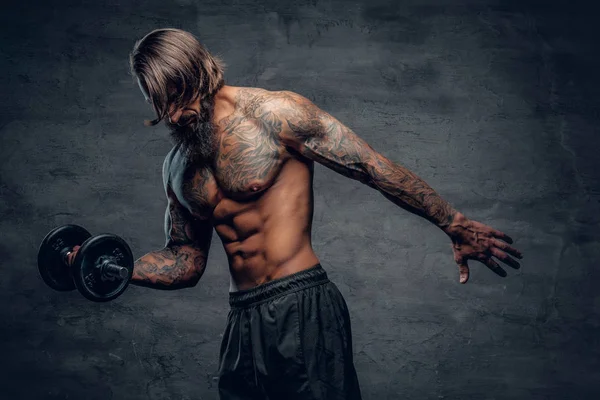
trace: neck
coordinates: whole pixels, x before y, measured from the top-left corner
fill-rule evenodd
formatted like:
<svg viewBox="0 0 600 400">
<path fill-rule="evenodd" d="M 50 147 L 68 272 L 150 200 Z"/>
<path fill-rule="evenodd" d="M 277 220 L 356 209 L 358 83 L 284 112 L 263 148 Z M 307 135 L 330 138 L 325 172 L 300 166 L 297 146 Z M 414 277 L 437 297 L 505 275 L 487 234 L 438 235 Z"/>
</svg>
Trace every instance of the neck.
<svg viewBox="0 0 600 400">
<path fill-rule="evenodd" d="M 235 106 L 235 94 L 234 96 L 235 87 L 225 85 L 215 93 L 214 98 L 214 107 L 213 114 L 214 116 L 213 121 L 219 121 L 224 117 L 234 112 Z"/>
</svg>

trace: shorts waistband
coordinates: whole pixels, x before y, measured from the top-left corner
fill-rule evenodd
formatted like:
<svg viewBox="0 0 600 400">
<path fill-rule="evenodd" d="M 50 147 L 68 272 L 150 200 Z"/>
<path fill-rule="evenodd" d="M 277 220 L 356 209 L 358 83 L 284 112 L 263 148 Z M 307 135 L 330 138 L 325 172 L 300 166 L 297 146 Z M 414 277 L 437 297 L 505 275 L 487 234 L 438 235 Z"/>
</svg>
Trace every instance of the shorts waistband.
<svg viewBox="0 0 600 400">
<path fill-rule="evenodd" d="M 326 272 L 319 263 L 308 269 L 265 283 L 253 288 L 229 293 L 229 303 L 232 308 L 242 308 L 247 307 L 283 294 L 289 293 L 309 287 L 324 283 L 329 282 Z"/>
</svg>

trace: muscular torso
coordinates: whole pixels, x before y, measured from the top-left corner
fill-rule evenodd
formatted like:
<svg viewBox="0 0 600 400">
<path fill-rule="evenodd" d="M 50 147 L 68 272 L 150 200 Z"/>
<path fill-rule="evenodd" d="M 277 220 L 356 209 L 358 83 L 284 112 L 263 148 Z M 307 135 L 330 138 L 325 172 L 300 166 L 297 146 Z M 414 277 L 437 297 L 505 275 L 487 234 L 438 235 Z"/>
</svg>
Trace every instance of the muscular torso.
<svg viewBox="0 0 600 400">
<path fill-rule="evenodd" d="M 178 149 L 174 148 L 169 155 L 167 182 L 179 202 L 201 223 L 210 222 L 221 239 L 228 258 L 232 282 L 231 290 L 243 290 L 308 268 L 319 262 L 311 247 L 311 225 L 313 210 L 313 194 L 312 190 L 313 162 L 287 150 L 277 137 L 282 123 L 261 105 L 268 100 L 268 92 L 261 89 L 235 88 L 235 104 L 232 112 L 221 116 L 216 110 L 213 120 L 217 126 L 218 148 L 214 162 L 209 165 L 195 164 L 186 159 Z"/>
</svg>

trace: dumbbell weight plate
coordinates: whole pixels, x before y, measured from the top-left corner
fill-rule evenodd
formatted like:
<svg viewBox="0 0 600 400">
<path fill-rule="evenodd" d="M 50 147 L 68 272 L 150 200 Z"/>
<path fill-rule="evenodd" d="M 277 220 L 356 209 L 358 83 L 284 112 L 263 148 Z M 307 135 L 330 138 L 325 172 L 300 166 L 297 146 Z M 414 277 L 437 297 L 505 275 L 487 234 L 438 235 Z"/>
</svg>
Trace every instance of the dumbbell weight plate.
<svg viewBox="0 0 600 400">
<path fill-rule="evenodd" d="M 63 254 L 60 252 L 65 248 L 70 248 L 83 243 L 92 236 L 87 230 L 82 227 L 75 225 L 65 225 L 56 228 L 49 232 L 43 240 L 38 251 L 38 270 L 45 283 L 52 288 L 58 291 L 70 291 L 76 288 L 72 278 L 70 268 L 64 261 Z"/>
<path fill-rule="evenodd" d="M 73 280 L 77 288 L 87 299 L 98 302 L 103 302 L 111 300 L 117 297 L 125 290 L 128 285 L 132 275 L 134 262 L 132 252 L 126 242 L 118 236 L 110 234 L 102 234 L 90 238 L 84 242 L 75 257 L 72 267 Z M 100 265 L 108 258 L 113 263 L 125 268 L 129 271 L 125 279 L 114 278 L 108 279 L 102 276 Z"/>
</svg>

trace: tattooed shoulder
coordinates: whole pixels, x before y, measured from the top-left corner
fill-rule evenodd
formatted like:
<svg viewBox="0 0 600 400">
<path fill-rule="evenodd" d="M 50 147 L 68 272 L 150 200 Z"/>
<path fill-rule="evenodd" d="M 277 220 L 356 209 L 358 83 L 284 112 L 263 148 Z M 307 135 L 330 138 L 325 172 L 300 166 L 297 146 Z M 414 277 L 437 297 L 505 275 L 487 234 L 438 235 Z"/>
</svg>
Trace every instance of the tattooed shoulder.
<svg viewBox="0 0 600 400">
<path fill-rule="evenodd" d="M 243 88 L 238 91 L 235 100 L 236 106 L 236 110 L 243 115 L 252 117 L 256 117 L 264 113 L 265 105 L 271 101 L 273 92 L 260 88 Z"/>
<path fill-rule="evenodd" d="M 286 90 L 276 91 L 271 91 L 259 88 L 244 88 L 240 89 L 236 97 L 236 108 L 242 116 L 253 118 L 263 118 L 266 116 L 272 121 L 276 120 L 281 124 L 283 129 L 282 133 L 287 133 L 288 128 L 292 134 L 298 135 L 315 134 L 319 132 L 323 124 L 323 119 L 330 115 L 321 110 L 311 101 L 307 98 L 294 92 Z"/>
</svg>

